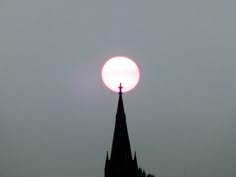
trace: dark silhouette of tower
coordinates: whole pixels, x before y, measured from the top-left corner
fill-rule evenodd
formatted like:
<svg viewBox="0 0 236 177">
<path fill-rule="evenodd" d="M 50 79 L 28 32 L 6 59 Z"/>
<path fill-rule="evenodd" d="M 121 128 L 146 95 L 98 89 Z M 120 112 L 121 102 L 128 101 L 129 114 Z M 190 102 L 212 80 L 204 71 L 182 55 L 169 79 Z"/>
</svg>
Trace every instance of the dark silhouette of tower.
<svg viewBox="0 0 236 177">
<path fill-rule="evenodd" d="M 130 144 L 127 125 L 122 96 L 122 87 L 120 83 L 119 92 L 119 97 L 117 110 L 115 124 L 113 139 L 112 148 L 110 158 L 108 153 L 107 151 L 107 155 L 105 165 L 105 177 L 140 177 L 139 172 L 136 154 L 135 152 L 133 158 L 132 156 Z"/>
</svg>

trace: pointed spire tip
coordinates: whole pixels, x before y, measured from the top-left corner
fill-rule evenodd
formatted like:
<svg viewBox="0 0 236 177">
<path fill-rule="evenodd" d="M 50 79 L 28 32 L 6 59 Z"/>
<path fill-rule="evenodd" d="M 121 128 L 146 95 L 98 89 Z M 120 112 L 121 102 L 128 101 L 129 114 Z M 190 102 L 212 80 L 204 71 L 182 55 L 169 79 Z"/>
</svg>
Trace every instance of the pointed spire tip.
<svg viewBox="0 0 236 177">
<path fill-rule="evenodd" d="M 118 88 L 119 88 L 119 94 L 122 94 L 122 91 L 123 87 L 121 81 L 120 84 Z"/>
</svg>

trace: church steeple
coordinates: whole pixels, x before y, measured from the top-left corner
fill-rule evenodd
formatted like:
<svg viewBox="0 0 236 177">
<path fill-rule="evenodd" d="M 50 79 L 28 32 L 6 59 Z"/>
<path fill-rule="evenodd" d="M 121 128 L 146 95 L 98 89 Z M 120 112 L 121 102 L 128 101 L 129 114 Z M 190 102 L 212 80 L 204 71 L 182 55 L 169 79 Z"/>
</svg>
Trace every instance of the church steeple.
<svg viewBox="0 0 236 177">
<path fill-rule="evenodd" d="M 105 177 L 137 177 L 138 171 L 138 166 L 137 162 L 136 153 L 134 160 L 132 157 L 131 149 L 130 144 L 127 125 L 126 121 L 126 117 L 124 107 L 122 95 L 122 86 L 120 82 L 119 91 L 119 95 L 117 111 L 116 116 L 114 132 L 113 137 L 112 147 L 110 159 L 109 158 L 107 153 L 107 155 L 105 167 Z"/>
<path fill-rule="evenodd" d="M 120 83 L 119 90 L 120 88 L 119 95 L 118 105 L 117 109 L 115 126 L 113 138 L 112 150 L 111 153 L 111 160 L 115 159 L 121 161 L 127 160 L 131 160 L 132 158 L 130 143 L 128 134 L 128 130 L 126 121 L 126 117 L 124 109 L 122 94 L 122 86 Z"/>
</svg>

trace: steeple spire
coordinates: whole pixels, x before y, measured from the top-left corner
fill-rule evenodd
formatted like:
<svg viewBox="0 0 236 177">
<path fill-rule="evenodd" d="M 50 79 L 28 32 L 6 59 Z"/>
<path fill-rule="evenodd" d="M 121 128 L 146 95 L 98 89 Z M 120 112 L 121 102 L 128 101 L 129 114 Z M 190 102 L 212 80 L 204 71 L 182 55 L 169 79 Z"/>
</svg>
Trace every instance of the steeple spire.
<svg viewBox="0 0 236 177">
<path fill-rule="evenodd" d="M 115 128 L 113 137 L 113 141 L 111 155 L 111 160 L 113 159 L 117 159 L 121 160 L 130 159 L 131 161 L 132 157 L 130 143 L 129 139 L 125 113 L 124 108 L 122 96 L 122 85 L 120 82 L 119 91 L 119 97 L 117 110 L 116 117 Z"/>
<path fill-rule="evenodd" d="M 119 96 L 115 124 L 111 153 L 110 158 L 109 158 L 108 154 L 107 154 L 105 166 L 105 177 L 137 177 L 141 175 L 139 175 L 136 153 L 134 155 L 134 160 L 132 157 L 131 149 L 130 144 L 127 125 L 126 121 L 126 117 L 123 103 L 122 92 L 122 86 L 121 82 L 118 88 L 119 88 Z"/>
</svg>

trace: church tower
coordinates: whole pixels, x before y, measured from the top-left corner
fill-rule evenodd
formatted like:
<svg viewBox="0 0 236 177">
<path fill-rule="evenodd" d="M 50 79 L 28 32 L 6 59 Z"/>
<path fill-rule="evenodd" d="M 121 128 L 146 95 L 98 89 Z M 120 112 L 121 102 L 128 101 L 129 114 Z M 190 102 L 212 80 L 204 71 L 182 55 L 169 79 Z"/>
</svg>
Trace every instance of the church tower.
<svg viewBox="0 0 236 177">
<path fill-rule="evenodd" d="M 105 165 L 105 177 L 138 177 L 139 175 L 138 165 L 137 160 L 136 153 L 134 153 L 134 157 L 132 157 L 131 148 L 129 138 L 125 112 L 123 103 L 122 94 L 122 86 L 120 83 L 119 90 L 119 97 L 117 110 L 115 124 L 111 153 L 110 158 L 108 153 L 107 151 L 107 155 Z"/>
</svg>

